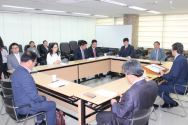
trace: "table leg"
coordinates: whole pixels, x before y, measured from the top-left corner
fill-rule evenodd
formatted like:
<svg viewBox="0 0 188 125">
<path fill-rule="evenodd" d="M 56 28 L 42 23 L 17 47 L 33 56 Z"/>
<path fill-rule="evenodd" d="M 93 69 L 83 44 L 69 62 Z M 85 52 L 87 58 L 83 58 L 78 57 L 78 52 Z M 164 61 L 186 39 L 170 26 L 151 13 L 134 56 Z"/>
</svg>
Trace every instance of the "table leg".
<svg viewBox="0 0 188 125">
<path fill-rule="evenodd" d="M 86 124 L 85 121 L 86 121 L 85 116 L 85 100 L 80 99 L 78 102 L 78 113 L 79 117 L 78 115 L 79 125 L 85 125 Z"/>
</svg>

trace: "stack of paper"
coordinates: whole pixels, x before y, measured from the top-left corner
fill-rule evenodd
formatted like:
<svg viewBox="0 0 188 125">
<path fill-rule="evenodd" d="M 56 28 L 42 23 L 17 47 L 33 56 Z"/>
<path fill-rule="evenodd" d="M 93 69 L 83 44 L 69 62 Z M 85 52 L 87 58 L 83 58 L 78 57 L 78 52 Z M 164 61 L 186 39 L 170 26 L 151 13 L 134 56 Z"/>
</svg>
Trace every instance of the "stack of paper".
<svg viewBox="0 0 188 125">
<path fill-rule="evenodd" d="M 117 96 L 117 93 L 110 91 L 102 89 L 98 90 L 94 92 L 93 93 L 106 97 L 110 98 L 115 96 L 116 94 Z"/>
<path fill-rule="evenodd" d="M 57 64 L 60 65 L 67 65 L 67 63 L 59 63 L 61 64 Z"/>
<path fill-rule="evenodd" d="M 88 60 L 95 60 L 97 58 L 88 58 Z"/>
<path fill-rule="evenodd" d="M 67 82 L 60 80 L 61 81 L 57 81 L 50 84 L 48 86 L 55 88 L 67 85 L 70 83 L 68 82 Z"/>
<path fill-rule="evenodd" d="M 166 69 L 155 64 L 150 64 L 152 65 L 143 66 L 154 72 L 159 73 L 159 70 L 163 70 Z"/>
</svg>

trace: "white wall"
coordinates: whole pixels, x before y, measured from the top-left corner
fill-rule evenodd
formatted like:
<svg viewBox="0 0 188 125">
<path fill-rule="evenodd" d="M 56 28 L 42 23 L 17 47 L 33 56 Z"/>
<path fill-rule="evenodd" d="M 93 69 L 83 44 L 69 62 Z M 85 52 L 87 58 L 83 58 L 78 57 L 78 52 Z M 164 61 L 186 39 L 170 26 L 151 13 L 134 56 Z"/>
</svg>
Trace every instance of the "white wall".
<svg viewBox="0 0 188 125">
<path fill-rule="evenodd" d="M 2 38 L 4 42 L 5 46 L 9 47 L 10 43 L 17 42 L 18 44 L 22 44 L 23 47 L 28 44 L 31 40 L 35 42 L 36 45 L 41 44 L 43 40 L 47 40 L 49 42 L 57 42 L 59 43 L 64 42 L 68 42 L 72 40 L 79 41 L 77 40 L 83 39 L 87 41 L 88 43 L 88 47 L 90 44 L 92 39 L 95 39 L 95 31 L 96 19 L 92 18 L 77 17 L 59 16 L 47 15 L 35 14 L 13 13 L 0 13 L 0 35 Z"/>
</svg>

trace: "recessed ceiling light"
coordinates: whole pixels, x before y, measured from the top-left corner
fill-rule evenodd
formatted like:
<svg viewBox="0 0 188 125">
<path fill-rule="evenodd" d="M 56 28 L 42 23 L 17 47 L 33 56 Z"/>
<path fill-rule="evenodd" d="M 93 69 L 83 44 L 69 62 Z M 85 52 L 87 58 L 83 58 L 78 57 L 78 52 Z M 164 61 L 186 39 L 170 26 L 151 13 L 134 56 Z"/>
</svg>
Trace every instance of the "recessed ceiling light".
<svg viewBox="0 0 188 125">
<path fill-rule="evenodd" d="M 90 16 L 91 14 L 79 13 L 74 12 L 71 14 L 76 14 L 81 15 Z"/>
<path fill-rule="evenodd" d="M 144 11 L 148 10 L 146 9 L 134 6 L 128 6 L 128 8 L 139 10 Z"/>
<path fill-rule="evenodd" d="M 114 1 L 108 0 L 100 0 L 100 1 L 113 4 L 123 6 L 128 6 L 126 4 Z"/>
<path fill-rule="evenodd" d="M 99 15 L 95 15 L 93 16 L 100 17 L 108 17 L 110 16 Z"/>
<path fill-rule="evenodd" d="M 153 11 L 146 11 L 148 12 L 157 14 L 161 14 L 161 12 Z"/>
<path fill-rule="evenodd" d="M 1 7 L 16 8 L 21 9 L 36 9 L 34 8 L 23 7 L 15 6 L 5 5 L 1 5 Z"/>
<path fill-rule="evenodd" d="M 43 9 L 42 11 L 55 12 L 61 13 L 65 13 L 65 11 L 63 11 L 51 10 Z"/>
</svg>

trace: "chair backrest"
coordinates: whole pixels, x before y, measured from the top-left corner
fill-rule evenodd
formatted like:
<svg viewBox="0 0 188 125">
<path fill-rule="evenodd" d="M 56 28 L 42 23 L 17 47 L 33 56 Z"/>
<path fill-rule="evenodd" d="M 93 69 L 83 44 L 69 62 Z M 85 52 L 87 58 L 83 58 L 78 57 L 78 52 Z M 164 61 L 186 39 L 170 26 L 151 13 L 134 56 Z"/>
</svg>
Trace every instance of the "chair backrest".
<svg viewBox="0 0 188 125">
<path fill-rule="evenodd" d="M 22 45 L 20 44 L 18 44 L 19 49 L 20 50 L 18 51 L 23 53 Z M 9 54 L 12 54 L 11 47 L 10 45 L 9 48 Z"/>
<path fill-rule="evenodd" d="M 52 44 L 57 44 L 58 46 L 58 43 L 56 42 L 52 42 L 50 43 L 49 44 L 49 48 L 50 48 Z"/>
<path fill-rule="evenodd" d="M 75 48 L 79 47 L 78 46 L 77 42 L 75 41 L 70 41 L 69 44 L 71 50 L 71 54 L 74 52 Z"/>
<path fill-rule="evenodd" d="M 25 53 L 27 50 L 30 46 L 31 45 L 25 45 L 24 50 Z"/>
<path fill-rule="evenodd" d="M 15 107 L 14 98 L 12 97 L 4 97 L 3 99 L 5 107 L 5 110 L 8 115 L 13 119 L 17 121 L 18 120 L 17 115 L 17 113 Z"/>
<path fill-rule="evenodd" d="M 8 53 L 8 50 L 6 46 L 4 46 L 4 48 L 2 49 L 5 49 Z"/>
<path fill-rule="evenodd" d="M 11 82 L 1 82 L 1 86 L 4 98 L 5 97 L 12 96 L 13 94 L 12 89 Z"/>
<path fill-rule="evenodd" d="M 38 44 L 37 47 L 37 49 L 40 55 L 41 55 L 41 51 L 39 50 L 41 50 L 41 46 L 43 46 L 43 44 Z"/>
<path fill-rule="evenodd" d="M 150 108 L 137 111 L 138 112 L 133 113 L 133 115 L 131 120 L 130 125 L 145 125 L 148 121 L 151 113 L 153 112 L 154 108 L 155 107 L 150 107 Z"/>
<path fill-rule="evenodd" d="M 62 56 L 65 52 L 68 56 L 69 55 L 71 51 L 70 48 L 69 43 L 64 42 L 60 44 L 60 48 L 61 54 Z"/>
</svg>

